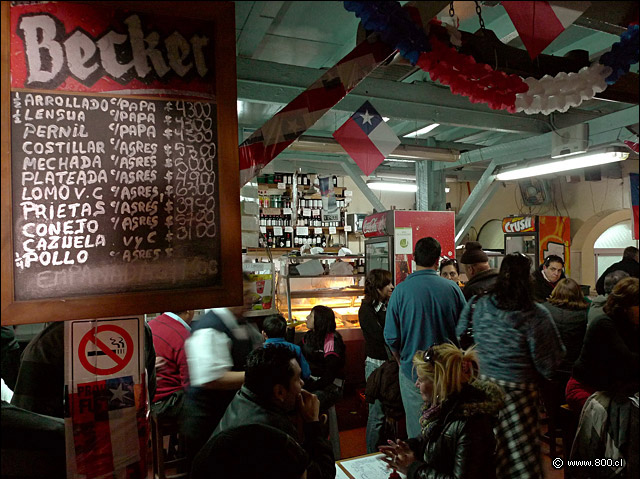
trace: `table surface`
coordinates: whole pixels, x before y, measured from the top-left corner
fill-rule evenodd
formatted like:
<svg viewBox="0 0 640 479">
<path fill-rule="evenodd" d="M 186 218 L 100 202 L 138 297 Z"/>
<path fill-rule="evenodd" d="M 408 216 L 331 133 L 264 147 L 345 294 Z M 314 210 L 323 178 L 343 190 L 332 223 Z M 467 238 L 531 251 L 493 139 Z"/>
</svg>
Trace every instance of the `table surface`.
<svg viewBox="0 0 640 479">
<path fill-rule="evenodd" d="M 336 461 L 336 479 L 387 479 L 392 472 L 384 462 L 378 459 L 384 455 L 381 453 L 371 453 L 364 455 L 350 458 L 342 460 Z M 407 477 L 401 474 L 402 479 Z"/>
</svg>

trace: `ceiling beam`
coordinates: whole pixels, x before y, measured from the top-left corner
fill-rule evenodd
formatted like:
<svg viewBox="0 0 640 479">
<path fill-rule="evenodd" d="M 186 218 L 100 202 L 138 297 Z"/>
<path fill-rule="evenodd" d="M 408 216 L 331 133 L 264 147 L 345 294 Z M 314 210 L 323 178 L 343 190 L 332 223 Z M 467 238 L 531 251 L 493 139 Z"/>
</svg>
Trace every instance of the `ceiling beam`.
<svg viewBox="0 0 640 479">
<path fill-rule="evenodd" d="M 501 111 L 490 110 L 487 105 L 471 104 L 467 98 L 451 94 L 448 88 L 431 83 L 417 84 L 409 84 L 366 77 L 354 90 L 336 105 L 335 109 L 351 114 L 359 108 L 365 100 L 371 100 L 381 113 L 394 119 L 429 122 L 487 130 L 510 132 L 528 132 L 538 134 L 548 132 L 551 128 L 546 118 L 541 115 L 511 114 Z M 238 99 L 257 102 L 287 104 L 315 81 L 322 74 L 322 70 L 267 62 L 237 57 Z"/>
<path fill-rule="evenodd" d="M 461 154 L 459 161 L 451 163 L 439 163 L 435 169 L 444 169 L 457 168 L 475 163 L 498 159 L 501 159 L 501 164 L 505 164 L 550 155 L 551 151 L 552 133 L 548 133 L 538 136 L 501 144 L 472 151 Z M 636 136 L 625 127 L 638 123 L 640 111 L 638 105 L 630 108 L 592 119 L 586 122 L 589 126 L 589 144 L 591 148 L 625 140 Z"/>
</svg>

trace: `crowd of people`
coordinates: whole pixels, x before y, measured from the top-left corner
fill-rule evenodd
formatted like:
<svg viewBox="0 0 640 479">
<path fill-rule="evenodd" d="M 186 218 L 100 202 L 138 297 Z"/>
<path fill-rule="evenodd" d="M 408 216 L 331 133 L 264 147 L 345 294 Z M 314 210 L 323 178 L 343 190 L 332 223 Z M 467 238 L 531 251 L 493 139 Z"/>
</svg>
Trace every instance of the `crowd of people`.
<svg viewBox="0 0 640 479">
<path fill-rule="evenodd" d="M 638 347 L 639 294 L 637 247 L 626 248 L 623 260 L 607 269 L 598 282 L 598 298 L 586 299 L 577 281 L 565 275 L 563 258 L 551 254 L 535 269 L 529 257 L 519 253 L 505 255 L 498 269 L 492 268 L 479 242 L 468 242 L 460 259 L 467 280 L 464 284 L 457 259 L 442 258 L 439 241 L 429 237 L 418 240 L 414 250 L 415 271 L 396 287 L 390 271 L 375 269 L 368 272 L 359 317 L 365 344 L 364 368 L 369 411 L 366 432 L 367 452 L 383 451 L 386 464 L 410 478 L 445 477 L 468 478 L 542 478 L 540 431 L 541 408 L 545 408 L 544 384 L 553 384 L 557 392 L 576 414 L 597 394 L 638 396 Z M 321 304 L 312 308 L 306 320 L 308 332 L 296 338 L 295 331 L 280 314 L 265 318 L 260 329 L 244 315 L 249 306 L 247 301 L 242 307 L 205 310 L 197 319 L 195 311 L 166 312 L 145 323 L 146 368 L 153 413 L 161 420 L 179 421 L 191 478 L 232 477 L 332 478 L 336 475 L 334 454 L 328 440 L 327 411 L 343 398 L 344 368 L 349 353 L 337 328 L 334 310 Z M 3 390 L 3 419 L 20 421 L 25 413 L 41 416 L 40 426 L 63 438 L 64 398 L 64 351 L 62 322 L 54 322 L 44 329 L 25 349 L 15 383 Z M 402 417 L 406 426 L 406 437 L 386 427 L 390 420 Z M 16 346 L 5 339 L 3 327 L 3 360 Z M 462 336 L 472 337 L 473 345 L 461 347 Z"/>
</svg>

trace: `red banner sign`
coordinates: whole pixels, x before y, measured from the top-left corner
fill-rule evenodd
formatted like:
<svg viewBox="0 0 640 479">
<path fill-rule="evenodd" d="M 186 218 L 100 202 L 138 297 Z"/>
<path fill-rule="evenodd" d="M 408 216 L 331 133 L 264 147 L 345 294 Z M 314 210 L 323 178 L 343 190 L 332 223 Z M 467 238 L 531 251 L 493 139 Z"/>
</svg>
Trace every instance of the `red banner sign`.
<svg viewBox="0 0 640 479">
<path fill-rule="evenodd" d="M 176 23 L 176 18 L 145 15 L 132 12 L 102 8 L 90 5 L 64 2 L 49 2 L 11 6 L 11 87 L 84 92 L 112 92 L 191 96 L 215 98 L 215 80 L 213 68 L 213 47 L 210 35 L 212 25 L 190 19 Z"/>
</svg>

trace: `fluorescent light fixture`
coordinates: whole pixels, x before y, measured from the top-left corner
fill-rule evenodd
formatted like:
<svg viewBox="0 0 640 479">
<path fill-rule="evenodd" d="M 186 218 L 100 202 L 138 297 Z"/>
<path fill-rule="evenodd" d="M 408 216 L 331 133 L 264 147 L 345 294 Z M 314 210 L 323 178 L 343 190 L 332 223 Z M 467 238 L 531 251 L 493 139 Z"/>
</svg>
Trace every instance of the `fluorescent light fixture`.
<svg viewBox="0 0 640 479">
<path fill-rule="evenodd" d="M 414 183 L 385 182 L 369 182 L 367 184 L 370 189 L 381 191 L 409 192 L 417 192 L 417 185 Z"/>
<path fill-rule="evenodd" d="M 440 124 L 434 123 L 430 125 L 428 125 L 428 126 L 413 132 L 412 132 L 402 136 L 406 138 L 410 137 L 414 138 L 427 133 L 436 128 L 441 125 Z"/>
<path fill-rule="evenodd" d="M 613 150 L 611 151 L 601 151 L 575 157 L 568 159 L 529 166 L 527 167 L 504 171 L 496 175 L 497 180 L 504 181 L 544 175 L 576 169 L 589 167 L 609 163 L 626 160 L 630 153 L 619 150 Z"/>
<path fill-rule="evenodd" d="M 586 149 L 582 149 L 575 151 L 569 151 L 565 153 L 555 154 L 557 155 L 552 155 L 551 158 L 555 159 L 582 154 L 586 153 L 588 149 L 584 148 Z"/>
</svg>

